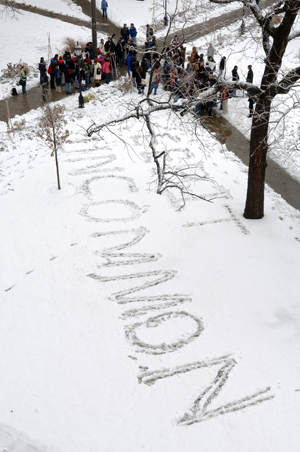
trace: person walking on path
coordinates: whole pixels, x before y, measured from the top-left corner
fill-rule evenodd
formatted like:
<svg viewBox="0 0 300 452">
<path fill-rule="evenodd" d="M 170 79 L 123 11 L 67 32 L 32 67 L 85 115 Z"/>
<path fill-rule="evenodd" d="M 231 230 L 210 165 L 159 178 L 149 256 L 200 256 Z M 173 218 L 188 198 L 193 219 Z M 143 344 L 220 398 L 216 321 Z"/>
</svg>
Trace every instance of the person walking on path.
<svg viewBox="0 0 300 452">
<path fill-rule="evenodd" d="M 106 0 L 102 0 L 101 3 L 101 7 L 103 15 L 103 19 L 104 17 L 107 18 L 107 10 L 108 4 Z"/>
<path fill-rule="evenodd" d="M 20 83 L 22 87 L 22 92 L 23 94 L 27 94 L 26 86 L 27 78 L 27 69 L 25 65 L 23 65 L 22 67 L 21 65 L 20 76 Z"/>
</svg>

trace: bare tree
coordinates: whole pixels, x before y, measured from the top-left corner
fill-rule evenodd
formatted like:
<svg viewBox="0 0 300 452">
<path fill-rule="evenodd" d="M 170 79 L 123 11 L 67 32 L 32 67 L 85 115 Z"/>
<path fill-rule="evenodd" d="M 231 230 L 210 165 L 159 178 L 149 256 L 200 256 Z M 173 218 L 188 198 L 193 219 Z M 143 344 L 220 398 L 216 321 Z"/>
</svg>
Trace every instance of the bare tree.
<svg viewBox="0 0 300 452">
<path fill-rule="evenodd" d="M 7 16 L 16 20 L 18 20 L 18 15 L 22 14 L 21 13 L 17 8 L 14 0 L 5 0 L 1 3 L 3 4 L 3 8 L 1 14 L 2 18 L 3 17 Z"/>
<path fill-rule="evenodd" d="M 244 217 L 250 219 L 261 219 L 264 214 L 264 196 L 265 174 L 267 162 L 269 121 L 272 103 L 277 94 L 287 94 L 300 78 L 300 66 L 297 67 L 282 75 L 280 71 L 282 64 L 282 60 L 289 42 L 300 36 L 300 32 L 293 32 L 293 26 L 299 14 L 300 6 L 299 0 L 279 0 L 268 12 L 263 12 L 257 5 L 255 0 L 239 0 L 245 7 L 249 8 L 261 29 L 261 36 L 262 44 L 265 55 L 265 67 L 260 86 L 249 87 L 248 91 L 256 94 L 257 100 L 251 128 L 250 151 L 247 194 Z M 230 3 L 236 0 L 210 0 L 211 2 L 223 4 Z"/>
<path fill-rule="evenodd" d="M 69 137 L 69 131 L 65 129 L 66 120 L 64 119 L 65 106 L 60 105 L 56 105 L 52 107 L 48 104 L 43 107 L 42 111 L 42 115 L 39 120 L 37 129 L 36 134 L 39 139 L 48 147 L 52 150 L 51 154 L 52 158 L 55 155 L 57 177 L 58 189 L 61 189 L 60 182 L 58 161 L 58 157 L 57 152 L 59 147 L 61 147 L 64 143 L 68 142 L 67 138 Z"/>
<path fill-rule="evenodd" d="M 267 11 L 262 11 L 257 5 L 255 0 L 238 0 L 251 12 L 261 30 L 260 38 L 265 55 L 264 64 L 264 71 L 260 85 L 256 85 L 251 83 L 235 82 L 220 80 L 213 86 L 204 90 L 197 90 L 179 105 L 175 107 L 171 100 L 171 95 L 167 101 L 157 101 L 150 98 L 151 83 L 154 72 L 154 67 L 150 74 L 149 88 L 145 99 L 136 102 L 132 110 L 124 116 L 99 125 L 94 124 L 87 130 L 88 134 L 98 133 L 104 129 L 132 118 L 143 119 L 148 129 L 150 136 L 149 144 L 157 170 L 158 182 L 157 193 L 162 193 L 164 187 L 172 185 L 165 182 L 166 168 L 166 155 L 164 151 L 156 149 L 154 128 L 151 119 L 153 113 L 165 110 L 171 110 L 176 114 L 184 114 L 188 112 L 195 117 L 195 106 L 200 103 L 211 102 L 222 88 L 245 90 L 257 99 L 251 130 L 249 171 L 248 176 L 248 185 L 244 217 L 250 219 L 261 219 L 264 214 L 264 199 L 265 173 L 267 164 L 266 159 L 269 145 L 268 140 L 269 125 L 272 102 L 278 94 L 287 94 L 296 84 L 300 77 L 300 66 L 282 74 L 282 60 L 289 42 L 300 36 L 300 32 L 293 31 L 293 27 L 299 14 L 300 6 L 300 0 L 281 0 Z M 167 43 L 167 35 L 163 43 L 163 48 L 158 58 L 158 63 L 168 55 Z M 209 0 L 212 2 L 222 4 L 231 3 L 236 0 Z M 178 47 L 191 38 L 183 34 L 183 39 L 178 43 Z M 172 17 L 170 17 L 169 31 L 172 25 Z M 177 19 L 175 14 L 173 20 Z"/>
</svg>

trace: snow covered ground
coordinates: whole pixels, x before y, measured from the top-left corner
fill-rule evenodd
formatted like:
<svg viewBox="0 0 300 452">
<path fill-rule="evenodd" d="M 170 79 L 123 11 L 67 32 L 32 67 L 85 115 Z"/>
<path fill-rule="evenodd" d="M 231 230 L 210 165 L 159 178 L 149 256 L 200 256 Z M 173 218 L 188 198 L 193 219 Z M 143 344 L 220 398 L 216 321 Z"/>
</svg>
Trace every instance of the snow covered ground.
<svg viewBox="0 0 300 452">
<path fill-rule="evenodd" d="M 17 3 L 19 3 L 40 8 L 50 11 L 54 11 L 55 13 L 68 15 L 84 20 L 90 20 L 90 18 L 83 13 L 81 7 L 77 6 L 72 0 L 51 0 L 51 2 L 43 0 L 21 0 Z"/>
<path fill-rule="evenodd" d="M 5 123 L 0 123 L 1 144 L 0 149 L 0 344 L 1 356 L 0 450 L 11 452 L 55 451 L 74 452 L 181 451 L 268 452 L 298 452 L 300 436 L 298 427 L 300 390 L 299 379 L 299 315 L 300 213 L 288 205 L 267 186 L 266 193 L 266 215 L 261 221 L 247 221 L 242 217 L 247 179 L 247 170 L 235 156 L 201 129 L 201 144 L 191 132 L 189 117 L 175 118 L 164 112 L 155 118 L 165 130 L 156 138 L 160 146 L 169 150 L 168 164 L 176 168 L 188 163 L 198 165 L 198 173 L 208 179 L 190 182 L 194 192 L 214 201 L 187 198 L 185 208 L 178 210 L 182 201 L 176 191 L 160 196 L 155 194 L 155 174 L 146 132 L 139 121 L 128 121 L 123 128 L 88 138 L 85 130 L 94 120 L 98 123 L 121 114 L 137 94 L 122 94 L 116 83 L 89 91 L 96 96 L 81 110 L 77 108 L 77 96 L 61 101 L 66 107 L 66 118 L 71 140 L 59 152 L 61 190 L 57 190 L 54 158 L 35 136 L 40 109 L 14 119 L 15 135 L 8 137 Z M 50 25 L 47 18 L 39 18 L 45 31 Z M 62 30 L 56 33 L 58 46 L 63 34 Z"/>
</svg>

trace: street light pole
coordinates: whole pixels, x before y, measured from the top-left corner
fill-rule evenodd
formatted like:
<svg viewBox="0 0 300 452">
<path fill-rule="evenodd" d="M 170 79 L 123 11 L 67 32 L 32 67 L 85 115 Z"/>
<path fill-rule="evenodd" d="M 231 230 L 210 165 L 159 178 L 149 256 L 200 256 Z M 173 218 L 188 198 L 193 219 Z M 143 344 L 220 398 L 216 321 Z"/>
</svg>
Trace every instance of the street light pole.
<svg viewBox="0 0 300 452">
<path fill-rule="evenodd" d="M 167 0 L 165 0 L 165 9 L 164 24 L 166 26 L 168 26 L 168 22 L 167 9 Z"/>
<path fill-rule="evenodd" d="M 92 39 L 94 55 L 95 59 L 97 56 L 97 38 L 96 19 L 96 0 L 91 0 L 91 7 L 92 25 Z"/>
</svg>

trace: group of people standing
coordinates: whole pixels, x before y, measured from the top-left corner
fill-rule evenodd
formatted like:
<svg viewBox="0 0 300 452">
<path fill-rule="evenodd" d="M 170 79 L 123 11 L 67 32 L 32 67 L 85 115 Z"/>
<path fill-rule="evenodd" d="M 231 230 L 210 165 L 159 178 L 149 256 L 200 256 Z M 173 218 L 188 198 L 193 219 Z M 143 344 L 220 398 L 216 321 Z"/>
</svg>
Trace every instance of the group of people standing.
<svg viewBox="0 0 300 452">
<path fill-rule="evenodd" d="M 162 69 L 162 79 L 164 83 L 164 89 L 172 92 L 174 104 L 181 98 L 190 98 L 196 101 L 199 95 L 213 86 L 224 77 L 226 68 L 226 56 L 222 57 L 218 65 L 215 60 L 215 50 L 211 42 L 209 45 L 206 54 L 202 53 L 198 53 L 197 48 L 193 46 L 191 54 L 188 58 L 188 63 L 186 68 L 184 62 L 186 60 L 181 58 L 182 53 L 176 37 L 172 40 L 170 47 L 167 50 Z M 228 99 L 236 95 L 236 89 L 230 89 L 223 87 L 216 93 L 207 98 L 205 102 L 196 102 L 196 112 L 199 117 L 205 109 L 211 117 L 213 108 L 219 101 L 220 109 L 226 113 L 228 110 Z M 253 109 L 255 98 L 249 94 L 249 117 L 253 116 Z M 252 66 L 249 64 L 246 83 L 253 83 L 253 73 Z M 239 81 L 238 66 L 234 66 L 232 70 L 232 81 Z M 154 93 L 156 95 L 157 88 Z"/>
<path fill-rule="evenodd" d="M 64 84 L 66 94 L 72 94 L 72 86 L 81 91 L 88 89 L 93 78 L 95 87 L 99 87 L 101 82 L 110 83 L 111 77 L 115 80 L 117 73 L 117 68 L 121 68 L 125 65 L 128 74 L 137 88 L 139 94 L 143 94 L 147 83 L 147 73 L 153 72 L 151 79 L 150 93 L 156 95 L 160 83 L 163 82 L 164 89 L 172 92 L 174 104 L 181 98 L 192 97 L 196 98 L 202 92 L 208 89 L 224 77 L 227 59 L 224 55 L 217 66 L 215 59 L 215 50 L 211 42 L 208 47 L 205 55 L 193 47 L 187 63 L 185 57 L 186 49 L 180 43 L 176 34 L 167 49 L 163 60 L 157 50 L 157 44 L 152 27 L 148 24 L 146 28 L 146 37 L 144 52 L 138 52 L 136 42 L 137 30 L 132 22 L 129 28 L 125 23 L 120 30 L 119 38 L 114 34 L 108 37 L 105 43 L 102 38 L 95 56 L 92 43 L 88 42 L 79 54 L 74 55 L 67 49 L 62 57 L 57 54 L 52 58 L 49 67 L 42 57 L 39 64 L 40 82 L 43 89 L 43 99 L 46 100 L 50 82 L 50 87 L 60 93 Z M 236 89 L 221 88 L 218 94 L 220 102 L 220 110 L 227 111 L 228 99 L 236 95 Z M 217 96 L 215 95 L 204 103 L 199 103 L 196 107 L 196 112 L 200 116 L 204 107 L 211 116 L 213 106 L 216 106 Z M 22 67 L 20 74 L 21 79 L 25 80 L 22 86 L 22 92 L 26 94 L 26 81 L 27 77 L 26 68 Z M 249 64 L 246 82 L 253 83 L 253 68 Z M 239 81 L 238 66 L 235 65 L 232 71 L 232 81 Z M 253 114 L 254 99 L 249 93 L 249 117 Z"/>
</svg>

